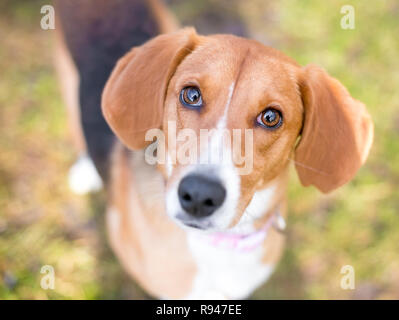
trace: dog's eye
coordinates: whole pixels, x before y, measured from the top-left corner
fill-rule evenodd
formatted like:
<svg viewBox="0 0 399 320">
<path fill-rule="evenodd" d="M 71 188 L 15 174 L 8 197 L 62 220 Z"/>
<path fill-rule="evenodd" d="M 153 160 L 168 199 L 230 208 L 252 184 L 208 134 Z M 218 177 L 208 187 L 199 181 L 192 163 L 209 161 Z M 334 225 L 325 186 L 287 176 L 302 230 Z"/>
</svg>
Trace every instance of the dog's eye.
<svg viewBox="0 0 399 320">
<path fill-rule="evenodd" d="M 181 90 L 180 97 L 180 101 L 185 107 L 194 108 L 200 108 L 202 105 L 202 100 L 201 93 L 198 87 L 191 86 L 190 87 L 186 87 Z"/>
<path fill-rule="evenodd" d="M 271 129 L 276 129 L 281 126 L 283 120 L 282 115 L 280 111 L 273 108 L 267 108 L 257 116 L 257 123 L 266 128 Z"/>
</svg>

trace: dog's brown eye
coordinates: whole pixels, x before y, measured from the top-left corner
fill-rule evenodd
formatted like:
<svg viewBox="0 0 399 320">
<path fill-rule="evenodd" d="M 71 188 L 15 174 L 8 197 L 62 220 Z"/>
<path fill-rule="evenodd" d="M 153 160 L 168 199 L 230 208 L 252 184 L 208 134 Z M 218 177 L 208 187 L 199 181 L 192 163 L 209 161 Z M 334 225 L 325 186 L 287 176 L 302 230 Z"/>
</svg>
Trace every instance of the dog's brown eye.
<svg viewBox="0 0 399 320">
<path fill-rule="evenodd" d="M 282 122 L 282 115 L 280 111 L 273 108 L 267 108 L 267 109 L 260 113 L 257 118 L 257 123 L 264 127 L 268 128 L 269 129 L 276 129 L 281 126 Z"/>
<path fill-rule="evenodd" d="M 194 108 L 200 108 L 202 105 L 202 100 L 201 93 L 198 87 L 191 86 L 190 87 L 186 87 L 181 91 L 180 96 L 180 101 L 185 107 Z"/>
</svg>

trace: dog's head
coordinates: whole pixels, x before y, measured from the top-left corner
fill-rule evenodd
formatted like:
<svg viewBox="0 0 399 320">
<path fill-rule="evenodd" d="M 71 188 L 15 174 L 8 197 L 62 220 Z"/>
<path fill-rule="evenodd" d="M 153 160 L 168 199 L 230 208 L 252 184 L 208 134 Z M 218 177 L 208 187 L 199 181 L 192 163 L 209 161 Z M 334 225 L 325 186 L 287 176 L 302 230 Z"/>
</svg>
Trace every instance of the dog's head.
<svg viewBox="0 0 399 320">
<path fill-rule="evenodd" d="M 311 65 L 302 67 L 278 51 L 254 41 L 229 35 L 198 36 L 194 29 L 188 28 L 172 34 L 161 35 L 139 47 L 134 48 L 119 61 L 104 90 L 102 104 L 104 116 L 115 133 L 125 145 L 134 150 L 146 148 L 152 152 L 155 145 L 164 158 L 158 166 L 166 178 L 166 200 L 168 215 L 184 224 L 202 229 L 219 230 L 231 227 L 239 222 L 255 194 L 266 187 L 264 201 L 278 198 L 274 192 L 290 159 L 295 159 L 296 169 L 303 186 L 313 185 L 324 192 L 328 192 L 348 182 L 366 159 L 372 140 L 372 122 L 363 104 L 352 98 L 342 85 L 317 66 Z M 258 201 L 252 207 L 265 211 L 268 204 Z M 153 134 L 155 129 L 161 130 L 163 137 Z"/>
</svg>

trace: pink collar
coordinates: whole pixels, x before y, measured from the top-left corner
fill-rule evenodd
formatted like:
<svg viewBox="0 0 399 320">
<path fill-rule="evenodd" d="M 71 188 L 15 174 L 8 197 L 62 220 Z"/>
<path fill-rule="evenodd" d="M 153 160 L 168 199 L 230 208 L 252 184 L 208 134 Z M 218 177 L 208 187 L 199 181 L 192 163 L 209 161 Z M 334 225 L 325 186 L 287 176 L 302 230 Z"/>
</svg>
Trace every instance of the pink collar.
<svg viewBox="0 0 399 320">
<path fill-rule="evenodd" d="M 270 217 L 262 228 L 248 234 L 235 234 L 224 232 L 219 232 L 211 234 L 206 236 L 209 243 L 215 247 L 219 247 L 236 250 L 242 252 L 248 252 L 254 250 L 262 244 L 266 238 L 269 230 L 271 226 L 276 226 L 277 229 L 281 231 L 285 228 L 285 222 L 280 214 L 278 209 L 275 214 Z"/>
</svg>

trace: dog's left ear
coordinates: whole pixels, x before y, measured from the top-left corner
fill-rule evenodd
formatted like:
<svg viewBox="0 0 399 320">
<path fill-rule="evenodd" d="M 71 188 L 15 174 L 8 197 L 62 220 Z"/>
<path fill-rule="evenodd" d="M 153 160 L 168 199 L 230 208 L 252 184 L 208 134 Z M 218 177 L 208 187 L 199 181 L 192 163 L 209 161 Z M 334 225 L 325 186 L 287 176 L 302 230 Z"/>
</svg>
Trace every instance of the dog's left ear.
<svg viewBox="0 0 399 320">
<path fill-rule="evenodd" d="M 313 185 L 323 192 L 328 192 L 348 182 L 366 160 L 373 138 L 373 126 L 370 116 L 362 103 L 352 98 L 343 85 L 320 68 L 312 64 L 303 68 L 300 75 L 299 83 L 304 109 L 304 122 L 301 139 L 295 151 L 296 168 L 301 182 L 304 186 Z"/>
<path fill-rule="evenodd" d="M 125 145 L 135 150 L 143 148 L 151 142 L 144 140 L 147 130 L 160 127 L 162 122 L 164 101 L 169 82 L 177 67 L 187 55 L 193 51 L 198 41 L 198 36 L 193 28 L 187 28 L 177 32 L 158 36 L 139 47 L 134 48 L 119 60 L 106 84 L 102 97 L 102 107 L 103 115 L 114 132 Z"/>
</svg>

